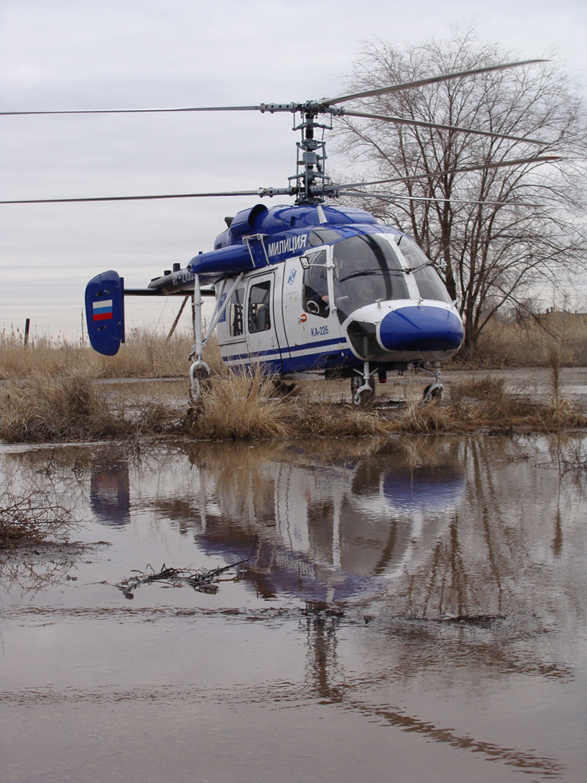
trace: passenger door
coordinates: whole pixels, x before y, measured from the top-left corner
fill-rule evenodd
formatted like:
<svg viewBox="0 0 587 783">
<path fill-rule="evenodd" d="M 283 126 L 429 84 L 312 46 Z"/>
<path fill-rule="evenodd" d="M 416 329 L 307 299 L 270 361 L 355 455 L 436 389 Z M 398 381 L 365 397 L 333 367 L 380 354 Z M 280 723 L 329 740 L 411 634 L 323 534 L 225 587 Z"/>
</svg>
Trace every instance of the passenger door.
<svg viewBox="0 0 587 783">
<path fill-rule="evenodd" d="M 261 363 L 267 368 L 276 373 L 282 373 L 282 364 L 280 348 L 277 336 L 275 304 L 275 274 L 271 272 L 251 277 L 248 283 L 245 315 L 246 323 L 246 337 L 250 363 Z"/>
<path fill-rule="evenodd" d="M 245 331 L 245 312 L 246 284 L 242 281 L 232 294 L 226 309 L 219 323 L 219 345 L 223 359 L 229 367 L 237 367 L 248 363 L 247 354 L 247 347 Z"/>
<path fill-rule="evenodd" d="M 289 356 L 288 360 L 284 363 L 284 372 L 301 372 L 326 367 L 336 363 L 333 353 L 340 353 L 344 350 L 346 341 L 342 338 L 342 331 L 337 318 L 330 308 L 331 294 L 327 281 L 326 266 L 331 248 L 321 248 L 307 252 L 308 265 L 306 269 L 302 268 L 299 258 L 289 259 L 285 262 L 283 293 L 283 311 Z"/>
</svg>

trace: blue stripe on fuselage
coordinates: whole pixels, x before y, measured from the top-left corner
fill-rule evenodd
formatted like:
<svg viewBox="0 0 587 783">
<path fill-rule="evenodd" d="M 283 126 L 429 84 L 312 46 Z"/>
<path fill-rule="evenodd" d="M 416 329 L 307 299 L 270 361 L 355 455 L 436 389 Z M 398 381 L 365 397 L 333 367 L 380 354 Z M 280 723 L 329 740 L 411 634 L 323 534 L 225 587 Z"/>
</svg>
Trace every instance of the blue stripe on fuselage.
<svg viewBox="0 0 587 783">
<path fill-rule="evenodd" d="M 313 348 L 318 348 L 338 344 L 347 345 L 347 341 L 343 338 L 336 338 L 332 339 L 307 343 L 301 345 L 291 346 L 287 349 L 282 349 L 278 348 L 261 351 L 257 351 L 253 353 L 238 354 L 224 357 L 224 361 L 240 360 L 249 356 L 260 357 L 267 357 L 279 354 L 282 358 L 287 356 L 288 353 L 292 353 Z M 323 355 L 320 353 L 317 355 Z"/>
<path fill-rule="evenodd" d="M 285 349 L 273 349 L 251 353 L 234 354 L 223 359 L 226 363 L 248 364 L 253 363 L 262 363 L 269 371 L 284 372 L 296 372 L 314 369 L 321 369 L 348 364 L 350 359 L 353 364 L 358 362 L 349 348 L 343 347 L 336 350 L 324 351 L 314 351 L 300 355 L 301 351 L 336 345 L 347 346 L 347 342 L 343 337 L 316 342 L 308 343 Z"/>
</svg>

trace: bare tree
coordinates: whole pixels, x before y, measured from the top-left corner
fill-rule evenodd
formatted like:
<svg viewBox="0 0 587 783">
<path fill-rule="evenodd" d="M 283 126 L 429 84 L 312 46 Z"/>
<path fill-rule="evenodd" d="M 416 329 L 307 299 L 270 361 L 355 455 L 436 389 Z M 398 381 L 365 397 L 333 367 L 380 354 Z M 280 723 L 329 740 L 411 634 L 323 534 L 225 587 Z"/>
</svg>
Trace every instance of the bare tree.
<svg viewBox="0 0 587 783">
<path fill-rule="evenodd" d="M 486 136 L 373 120 L 347 119 L 339 140 L 344 151 L 374 179 L 399 178 L 387 186 L 389 198 L 365 198 L 364 205 L 371 212 L 414 237 L 440 272 L 453 299 L 457 300 L 466 325 L 465 350 L 472 353 L 485 325 L 501 306 L 518 304 L 542 283 L 564 285 L 584 262 L 586 245 L 581 167 L 587 153 L 587 131 L 584 108 L 578 91 L 557 66 L 550 62 L 457 79 L 366 99 L 364 106 L 369 113 L 480 130 L 527 139 L 522 142 L 495 136 Z M 357 91 L 516 60 L 499 46 L 480 43 L 470 31 L 452 33 L 452 38 L 399 49 L 380 41 L 369 45 L 355 67 L 349 87 Z M 500 168 L 462 171 L 470 167 L 555 154 L 564 158 L 552 164 L 526 163 Z"/>
</svg>

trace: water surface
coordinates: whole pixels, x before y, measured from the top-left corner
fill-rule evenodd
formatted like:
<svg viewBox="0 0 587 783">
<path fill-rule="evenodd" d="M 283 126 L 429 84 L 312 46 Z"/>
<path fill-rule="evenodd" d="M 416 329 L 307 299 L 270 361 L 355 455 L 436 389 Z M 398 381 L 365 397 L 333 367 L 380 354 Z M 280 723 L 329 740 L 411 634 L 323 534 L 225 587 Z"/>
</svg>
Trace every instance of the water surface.
<svg viewBox="0 0 587 783">
<path fill-rule="evenodd" d="M 587 689 L 587 532 L 583 502 L 587 452 L 582 436 L 495 438 L 484 436 L 241 444 L 194 443 L 156 446 L 130 454 L 118 445 L 29 449 L 2 446 L 0 472 L 15 491 L 37 486 L 48 489 L 84 523 L 70 538 L 87 545 L 0 555 L 0 711 L 2 730 L 1 783 L 208 781 L 420 781 L 450 783 L 463 781 L 584 780 Z M 215 593 L 158 583 L 140 585 L 128 599 L 115 585 L 138 569 L 145 574 L 163 567 L 212 569 L 247 559 L 243 566 L 224 572 Z"/>
</svg>

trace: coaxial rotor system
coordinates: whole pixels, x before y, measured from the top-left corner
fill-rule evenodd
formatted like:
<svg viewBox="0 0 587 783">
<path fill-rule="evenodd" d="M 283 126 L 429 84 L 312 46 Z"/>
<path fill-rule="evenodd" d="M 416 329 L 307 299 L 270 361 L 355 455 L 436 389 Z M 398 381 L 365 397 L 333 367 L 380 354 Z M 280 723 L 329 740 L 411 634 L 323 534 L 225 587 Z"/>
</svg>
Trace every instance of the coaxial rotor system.
<svg viewBox="0 0 587 783">
<path fill-rule="evenodd" d="M 256 105 L 135 109 L 106 109 L 39 111 L 0 111 L 0 116 L 27 116 L 50 115 L 165 113 L 178 112 L 189 113 L 258 111 L 262 113 L 291 113 L 294 117 L 293 129 L 301 132 L 301 139 L 297 144 L 296 173 L 289 177 L 289 185 L 283 188 L 265 187 L 250 190 L 143 195 L 99 196 L 50 199 L 1 200 L 0 204 L 28 204 L 118 201 L 247 196 L 265 197 L 284 196 L 293 197 L 298 205 L 322 204 L 325 200 L 342 195 L 392 199 L 401 197 L 388 192 L 369 191 L 364 188 L 403 182 L 411 179 L 440 177 L 450 173 L 469 172 L 501 167 L 554 162 L 562 158 L 555 155 L 537 155 L 496 162 L 489 160 L 475 165 L 413 175 L 359 183 L 332 183 L 326 172 L 326 150 L 324 138 L 318 139 L 316 131 L 332 129 L 332 118 L 352 117 L 396 124 L 469 134 L 540 146 L 546 143 L 541 140 L 467 127 L 462 127 L 378 114 L 350 109 L 339 105 L 372 97 L 423 87 L 428 85 L 494 71 L 503 70 L 544 62 L 542 58 L 489 66 L 434 76 L 341 96 L 330 99 L 325 98 L 301 103 L 263 103 Z M 318 121 L 324 115 L 331 117 L 328 126 Z"/>
</svg>

